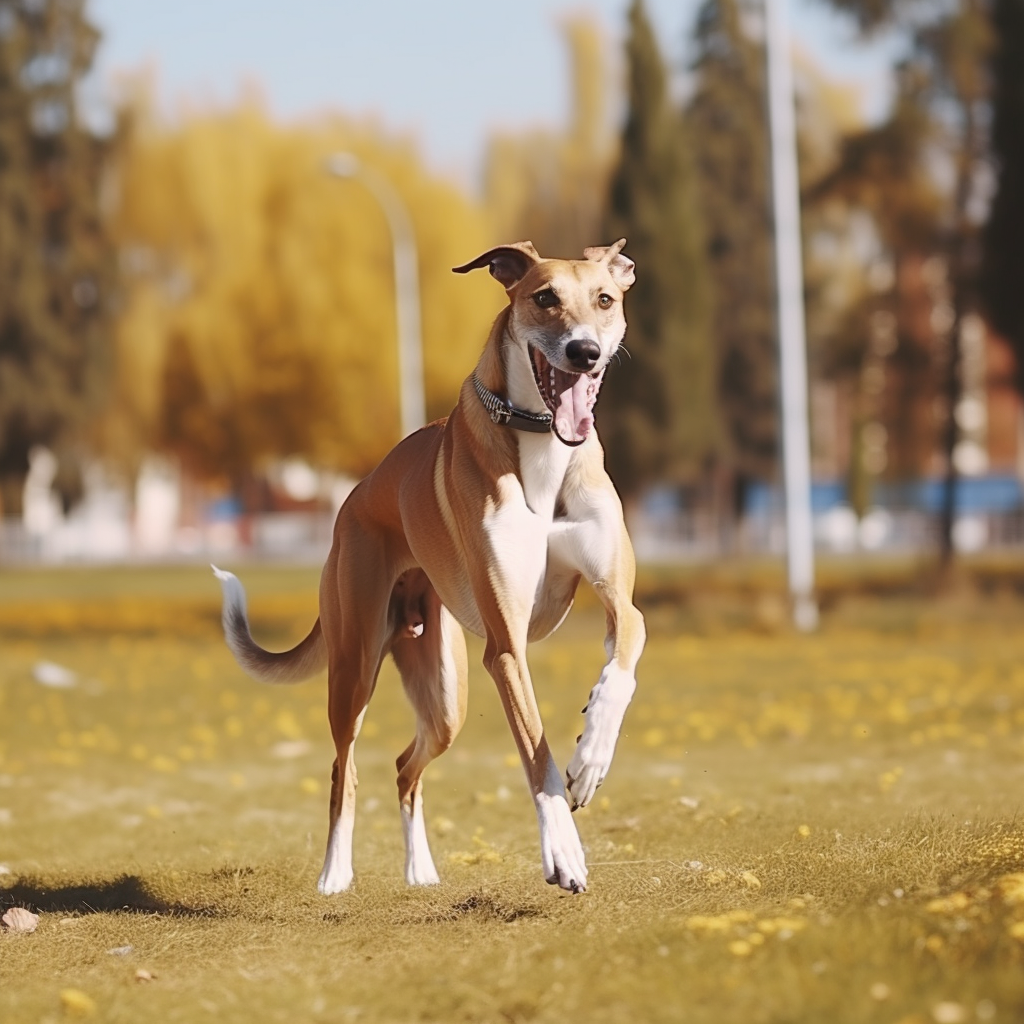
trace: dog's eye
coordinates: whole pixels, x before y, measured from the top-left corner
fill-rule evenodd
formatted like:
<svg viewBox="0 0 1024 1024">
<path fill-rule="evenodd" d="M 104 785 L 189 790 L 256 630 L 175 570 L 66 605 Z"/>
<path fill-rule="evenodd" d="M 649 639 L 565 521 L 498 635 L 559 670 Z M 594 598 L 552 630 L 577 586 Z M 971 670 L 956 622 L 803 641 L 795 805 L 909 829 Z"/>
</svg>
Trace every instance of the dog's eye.
<svg viewBox="0 0 1024 1024">
<path fill-rule="evenodd" d="M 552 289 L 548 288 L 534 294 L 533 298 L 536 304 L 542 308 L 551 308 L 561 304 L 557 295 Z"/>
<path fill-rule="evenodd" d="M 601 293 L 598 298 L 598 304 L 600 308 L 605 309 L 610 308 L 614 301 L 612 297 L 605 293 Z"/>
</svg>

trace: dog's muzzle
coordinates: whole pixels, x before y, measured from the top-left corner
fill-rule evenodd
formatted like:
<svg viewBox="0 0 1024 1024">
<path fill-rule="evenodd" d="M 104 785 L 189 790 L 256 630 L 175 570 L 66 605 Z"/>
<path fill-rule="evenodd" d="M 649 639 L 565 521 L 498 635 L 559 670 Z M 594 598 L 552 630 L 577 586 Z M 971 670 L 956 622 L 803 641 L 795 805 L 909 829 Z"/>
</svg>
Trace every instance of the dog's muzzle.
<svg viewBox="0 0 1024 1024">
<path fill-rule="evenodd" d="M 593 428 L 594 422 L 593 411 L 603 379 L 604 367 L 593 373 L 566 371 L 553 366 L 539 349 L 531 347 L 530 352 L 535 381 L 542 399 L 552 413 L 552 429 L 563 443 L 573 446 L 583 443 Z"/>
</svg>

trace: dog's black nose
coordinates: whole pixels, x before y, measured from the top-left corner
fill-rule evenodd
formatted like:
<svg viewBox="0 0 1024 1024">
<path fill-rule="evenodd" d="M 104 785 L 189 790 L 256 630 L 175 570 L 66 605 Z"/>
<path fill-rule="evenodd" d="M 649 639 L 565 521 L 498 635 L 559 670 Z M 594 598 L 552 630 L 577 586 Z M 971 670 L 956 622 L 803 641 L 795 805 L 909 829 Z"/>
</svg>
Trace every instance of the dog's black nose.
<svg viewBox="0 0 1024 1024">
<path fill-rule="evenodd" d="M 590 371 L 596 364 L 601 354 L 600 346 L 594 341 L 589 339 L 571 339 L 566 346 L 565 353 L 567 358 L 574 368 L 582 372 Z"/>
</svg>

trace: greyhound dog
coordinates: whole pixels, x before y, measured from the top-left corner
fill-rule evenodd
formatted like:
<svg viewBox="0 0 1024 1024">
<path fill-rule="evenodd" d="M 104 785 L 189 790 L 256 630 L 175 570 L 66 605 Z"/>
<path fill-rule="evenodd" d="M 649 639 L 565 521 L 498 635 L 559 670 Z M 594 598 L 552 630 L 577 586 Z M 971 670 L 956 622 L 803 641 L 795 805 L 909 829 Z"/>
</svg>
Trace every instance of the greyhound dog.
<svg viewBox="0 0 1024 1024">
<path fill-rule="evenodd" d="M 350 887 L 356 776 L 353 748 L 384 657 L 391 653 L 417 718 L 416 736 L 397 760 L 399 798 L 406 848 L 405 874 L 408 884 L 437 884 L 424 821 L 421 777 L 426 765 L 450 746 L 465 721 L 468 661 L 461 625 L 486 640 L 484 663 L 495 682 L 527 776 L 539 822 L 542 867 L 545 880 L 573 893 L 586 890 L 587 866 L 571 810 L 589 803 L 608 771 L 627 706 L 635 689 L 635 669 L 645 641 L 644 619 L 632 603 L 635 563 L 619 499 L 604 468 L 603 452 L 593 427 L 593 410 L 604 372 L 624 337 L 623 295 L 636 279 L 622 239 L 611 246 L 586 248 L 583 260 L 544 259 L 529 241 L 500 246 L 453 270 L 460 274 L 486 266 L 506 291 L 510 304 L 498 315 L 475 370 L 464 383 L 452 414 L 409 435 L 353 490 L 339 512 L 319 591 L 319 617 L 304 640 L 287 652 L 271 653 L 258 646 L 250 635 L 243 588 L 236 577 L 213 567 L 223 587 L 223 623 L 228 644 L 242 668 L 264 682 L 293 683 L 328 668 L 328 712 L 336 753 L 332 776 L 329 838 L 318 890 L 329 895 Z M 607 612 L 606 663 L 584 709 L 585 724 L 563 781 L 548 745 L 526 659 L 527 643 L 548 636 L 565 619 L 582 576 L 591 584 Z"/>
</svg>

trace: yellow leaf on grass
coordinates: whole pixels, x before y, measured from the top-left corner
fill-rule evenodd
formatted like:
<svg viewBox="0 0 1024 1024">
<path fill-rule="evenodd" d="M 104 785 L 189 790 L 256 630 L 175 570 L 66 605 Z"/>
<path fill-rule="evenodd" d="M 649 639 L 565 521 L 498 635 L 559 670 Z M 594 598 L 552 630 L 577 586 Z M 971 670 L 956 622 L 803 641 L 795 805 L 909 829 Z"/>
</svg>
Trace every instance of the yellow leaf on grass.
<svg viewBox="0 0 1024 1024">
<path fill-rule="evenodd" d="M 734 922 L 726 915 L 711 916 L 705 915 L 693 915 L 686 919 L 685 924 L 688 929 L 696 931 L 719 932 L 724 932 L 732 929 Z"/>
<path fill-rule="evenodd" d="M 1013 905 L 1024 904 L 1024 872 L 1018 872 L 1001 876 L 996 885 L 1005 903 Z"/>
<path fill-rule="evenodd" d="M 474 865 L 484 863 L 495 863 L 500 862 L 502 858 L 498 851 L 477 836 L 473 836 L 473 842 L 478 848 L 473 851 L 455 851 L 448 855 L 449 862 L 467 865 Z"/>
<path fill-rule="evenodd" d="M 69 988 L 61 991 L 60 996 L 61 1004 L 66 1014 L 70 1016 L 85 1017 L 95 1015 L 97 1007 L 93 999 L 79 989 Z"/>
<path fill-rule="evenodd" d="M 966 909 L 970 906 L 971 900 L 965 892 L 956 892 L 948 896 L 930 900 L 925 907 L 926 911 L 939 914 L 948 913 L 955 913 Z"/>
</svg>

